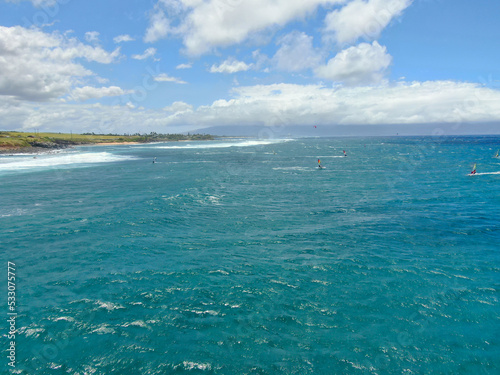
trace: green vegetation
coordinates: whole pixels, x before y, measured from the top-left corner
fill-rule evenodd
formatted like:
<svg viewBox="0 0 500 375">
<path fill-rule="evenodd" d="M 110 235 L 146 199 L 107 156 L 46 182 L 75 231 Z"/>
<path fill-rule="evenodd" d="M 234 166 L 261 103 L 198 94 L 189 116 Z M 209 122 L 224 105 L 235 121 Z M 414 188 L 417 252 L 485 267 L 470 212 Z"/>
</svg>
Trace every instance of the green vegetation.
<svg viewBox="0 0 500 375">
<path fill-rule="evenodd" d="M 0 131 L 0 149 L 5 150 L 29 149 L 34 147 L 43 148 L 63 148 L 75 145 L 107 143 L 137 142 L 141 143 L 192 140 L 212 140 L 214 136 L 203 134 L 161 134 L 153 132 L 148 134 L 140 134 L 138 133 L 131 135 L 106 134 L 108 135 L 90 133 L 82 134 L 46 133 L 34 132 L 36 133 L 8 131 Z"/>
</svg>

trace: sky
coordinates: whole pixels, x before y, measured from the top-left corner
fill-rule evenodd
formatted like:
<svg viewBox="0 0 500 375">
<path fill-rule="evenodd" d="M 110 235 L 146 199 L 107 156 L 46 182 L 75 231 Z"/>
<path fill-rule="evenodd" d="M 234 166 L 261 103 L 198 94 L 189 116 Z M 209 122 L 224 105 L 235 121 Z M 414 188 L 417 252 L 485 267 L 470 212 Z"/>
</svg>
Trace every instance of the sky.
<svg viewBox="0 0 500 375">
<path fill-rule="evenodd" d="M 0 0 L 0 130 L 114 133 L 173 133 L 223 129 L 236 134 L 250 127 L 265 127 L 274 135 L 283 129 L 300 127 L 307 132 L 333 133 L 340 126 L 357 134 L 375 132 L 388 126 L 407 133 L 456 134 L 489 132 L 500 133 L 500 27 L 497 21 L 500 14 L 500 2 L 488 0 L 100 0 Z"/>
</svg>

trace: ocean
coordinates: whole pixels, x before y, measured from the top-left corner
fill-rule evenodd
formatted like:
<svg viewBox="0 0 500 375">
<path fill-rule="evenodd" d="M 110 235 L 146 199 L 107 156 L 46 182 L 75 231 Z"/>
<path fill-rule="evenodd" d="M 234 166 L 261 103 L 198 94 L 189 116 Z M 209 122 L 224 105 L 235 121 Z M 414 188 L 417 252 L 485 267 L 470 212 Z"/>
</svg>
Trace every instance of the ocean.
<svg viewBox="0 0 500 375">
<path fill-rule="evenodd" d="M 268 139 L 233 138 L 214 141 L 79 147 L 45 155 L 0 156 L 0 239 L 2 267 L 2 355 L 0 367 L 7 374 L 500 374 L 500 160 L 493 157 L 500 146 L 499 136 Z M 476 162 L 477 175 L 467 176 Z M 317 168 L 319 158 L 324 169 Z"/>
</svg>

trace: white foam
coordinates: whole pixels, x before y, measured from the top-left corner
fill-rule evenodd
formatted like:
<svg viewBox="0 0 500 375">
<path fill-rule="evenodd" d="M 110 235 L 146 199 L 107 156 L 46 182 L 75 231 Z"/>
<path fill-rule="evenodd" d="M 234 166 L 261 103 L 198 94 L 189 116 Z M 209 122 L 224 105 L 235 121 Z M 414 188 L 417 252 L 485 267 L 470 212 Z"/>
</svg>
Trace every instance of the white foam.
<svg viewBox="0 0 500 375">
<path fill-rule="evenodd" d="M 30 210 L 26 209 L 18 208 L 14 208 L 16 209 L 4 210 L 0 210 L 0 218 L 15 216 L 22 216 L 27 214 L 31 212 Z"/>
<path fill-rule="evenodd" d="M 500 170 L 499 172 L 487 172 L 477 173 L 474 175 L 498 175 L 500 174 Z"/>
<path fill-rule="evenodd" d="M 275 144 L 290 141 L 286 139 L 269 139 L 267 140 L 241 140 L 233 142 L 206 141 L 198 143 L 187 143 L 179 145 L 171 146 L 158 146 L 154 148 L 167 149 L 209 149 L 218 148 L 241 147 L 245 147 Z"/>
<path fill-rule="evenodd" d="M 30 156 L 3 158 L 0 159 L 0 171 L 17 171 L 46 168 L 100 163 L 109 163 L 134 159 L 133 157 L 120 155 L 116 155 L 106 152 L 101 152 L 97 153 L 68 153 L 52 155 L 47 154 L 47 155 Z"/>
<path fill-rule="evenodd" d="M 118 309 L 124 309 L 124 307 L 118 304 L 116 304 L 109 302 L 104 302 L 102 301 L 98 300 L 94 303 L 98 305 L 98 308 L 102 308 L 107 310 L 110 311 Z"/>
<path fill-rule="evenodd" d="M 114 334 L 115 332 L 115 330 L 111 327 L 104 323 L 104 324 L 99 325 L 98 328 L 97 328 L 90 332 L 92 333 L 101 334 Z"/>
<path fill-rule="evenodd" d="M 211 370 L 211 368 L 212 368 L 210 363 L 200 363 L 189 361 L 183 361 L 183 365 L 185 370 L 194 370 L 192 369 L 204 371 L 207 370 Z"/>
</svg>

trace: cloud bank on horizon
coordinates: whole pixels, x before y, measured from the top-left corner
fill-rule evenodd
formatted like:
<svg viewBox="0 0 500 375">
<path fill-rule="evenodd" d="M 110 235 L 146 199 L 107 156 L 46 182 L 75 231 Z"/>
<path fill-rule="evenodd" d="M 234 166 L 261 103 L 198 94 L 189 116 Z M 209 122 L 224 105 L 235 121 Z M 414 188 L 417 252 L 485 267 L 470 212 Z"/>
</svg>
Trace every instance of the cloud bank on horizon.
<svg viewBox="0 0 500 375">
<path fill-rule="evenodd" d="M 499 33 L 494 15 L 500 6 L 483 0 L 471 5 L 465 0 L 434 2 L 414 0 L 157 0 L 151 8 L 131 1 L 111 2 L 71 2 L 67 0 L 4 0 L 0 7 L 0 129 L 114 133 L 157 132 L 170 133 L 214 126 L 275 125 L 324 125 L 417 124 L 495 122 L 500 120 L 500 93 L 495 78 L 498 69 L 493 60 L 488 64 L 493 48 L 463 41 L 463 33 L 454 36 L 452 26 L 472 27 L 470 7 L 480 7 L 490 18 L 481 22 L 483 29 L 474 28 L 474 32 L 490 40 Z M 455 19 L 448 20 L 459 24 L 441 24 L 439 15 L 452 7 Z M 451 58 L 460 54 L 460 48 L 465 48 L 463 61 Z M 425 28 L 421 15 L 427 15 Z M 475 55 L 466 56 L 473 47 Z"/>
</svg>

